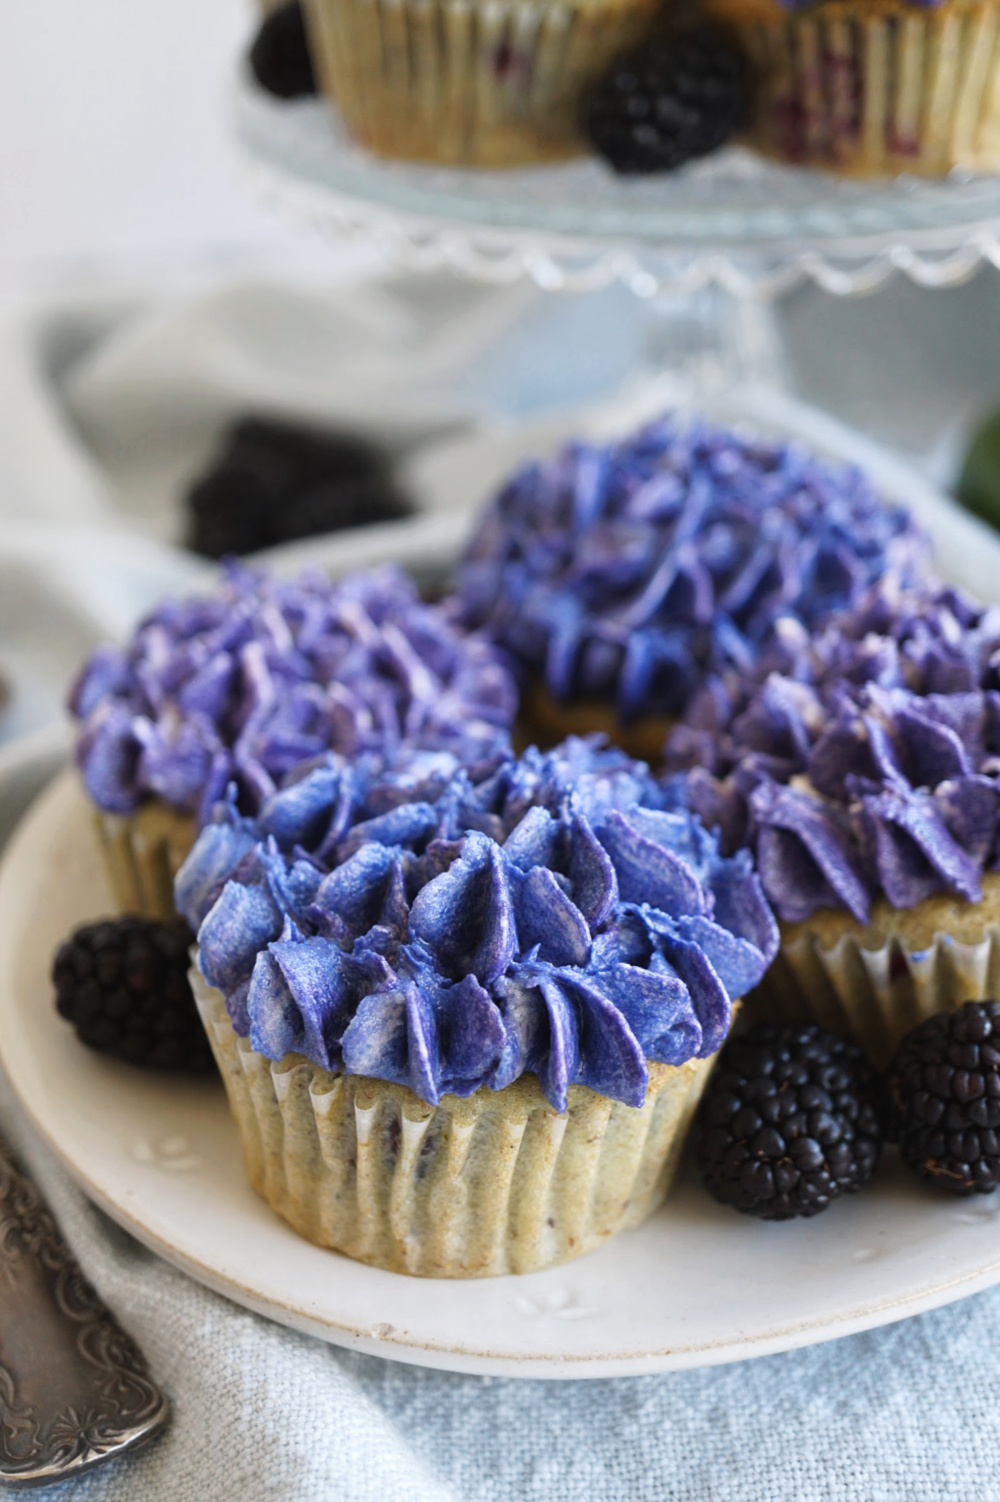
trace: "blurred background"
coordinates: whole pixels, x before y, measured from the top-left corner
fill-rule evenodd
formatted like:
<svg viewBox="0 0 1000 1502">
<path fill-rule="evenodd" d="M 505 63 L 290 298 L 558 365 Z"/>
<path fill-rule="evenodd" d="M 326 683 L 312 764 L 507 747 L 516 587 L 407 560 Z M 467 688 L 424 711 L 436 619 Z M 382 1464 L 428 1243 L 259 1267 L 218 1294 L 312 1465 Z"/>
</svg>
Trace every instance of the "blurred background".
<svg viewBox="0 0 1000 1502">
<path fill-rule="evenodd" d="M 32 5 L 4 5 L 0 54 L 0 299 L 57 287 L 214 275 L 252 266 L 329 281 L 379 269 L 369 251 L 329 245 L 283 224 L 254 199 L 229 128 L 235 69 L 254 29 L 256 14 L 247 0 L 89 0 L 33 0 Z M 844 302 L 804 288 L 780 306 L 789 383 L 803 396 L 901 448 L 944 484 L 952 477 L 968 428 L 1000 398 L 1000 280 L 989 270 L 958 290 L 927 293 L 900 278 L 874 297 Z M 636 311 L 623 300 L 609 314 L 612 325 L 626 324 Z M 606 315 L 595 336 L 613 345 Z M 630 357 L 629 339 L 622 336 L 619 364 Z M 619 374 L 612 351 L 607 379 Z"/>
<path fill-rule="evenodd" d="M 259 17 L 249 0 L 35 0 L 3 6 L 0 57 L 0 547 L 0 673 L 16 687 L 0 714 L 0 741 L 58 719 L 66 676 L 89 642 L 122 632 L 149 600 L 198 575 L 187 505 L 193 485 L 233 423 L 256 413 L 364 435 L 387 454 L 419 512 L 441 500 L 421 489 L 411 461 L 442 436 L 606 401 L 670 366 L 684 385 L 721 374 L 677 345 L 687 319 L 694 349 L 710 309 L 696 302 L 657 309 L 617 285 L 602 294 L 552 295 L 525 282 L 494 290 L 446 276 L 402 276 L 366 245 L 331 242 L 268 211 L 235 141 L 236 84 Z M 955 489 L 972 434 L 1000 405 L 1000 274 L 990 267 L 959 288 L 927 292 L 899 275 L 873 296 L 841 300 L 804 285 L 763 315 L 773 357 L 754 378 L 833 415 L 894 451 L 943 490 Z M 977 473 L 1000 521 L 1000 429 L 980 443 Z"/>
</svg>

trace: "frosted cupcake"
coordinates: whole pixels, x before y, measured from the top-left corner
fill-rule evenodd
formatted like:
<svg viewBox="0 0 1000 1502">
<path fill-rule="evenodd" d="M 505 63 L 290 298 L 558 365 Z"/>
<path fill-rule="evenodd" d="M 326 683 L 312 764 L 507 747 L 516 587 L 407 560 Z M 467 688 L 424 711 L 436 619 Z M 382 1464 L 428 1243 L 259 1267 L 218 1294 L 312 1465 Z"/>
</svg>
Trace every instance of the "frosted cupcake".
<svg viewBox="0 0 1000 1502">
<path fill-rule="evenodd" d="M 956 167 L 977 171 L 995 171 L 1000 164 L 1000 41 L 997 29 L 998 7 L 990 0 L 826 0 L 810 5 L 766 0 L 703 0 L 703 10 L 736 30 L 757 69 L 755 122 L 748 139 L 755 147 L 784 160 L 862 177 L 903 172 L 939 177 Z"/>
<path fill-rule="evenodd" d="M 828 616 L 855 603 L 876 578 L 911 580 L 927 572 L 927 546 L 905 511 L 880 500 L 860 470 L 826 462 L 795 446 L 755 441 L 668 415 L 608 445 L 572 442 L 552 459 L 528 464 L 512 477 L 486 511 L 458 573 L 457 590 L 463 620 L 488 631 L 519 663 L 525 682 L 522 712 L 527 737 L 554 740 L 570 731 L 604 730 L 635 754 L 656 758 L 672 719 L 681 714 L 706 677 L 732 669 L 746 675 L 772 642 L 777 618 L 815 630 Z"/>
<path fill-rule="evenodd" d="M 437 607 L 421 604 L 413 581 L 395 567 L 356 575 L 334 585 L 319 572 L 288 582 L 238 566 L 227 567 L 215 593 L 162 604 L 139 625 L 126 649 L 100 648 L 87 663 L 70 693 L 69 707 L 80 723 L 75 754 L 96 818 L 115 893 L 122 909 L 162 917 L 173 912 L 173 879 L 198 829 L 231 785 L 239 811 L 251 815 L 300 766 L 330 750 L 353 756 L 391 753 L 405 745 L 452 752 L 474 762 L 505 749 L 517 701 L 513 680 L 499 653 L 483 640 L 456 632 Z"/>
<path fill-rule="evenodd" d="M 355 766 L 314 771 L 302 784 L 303 828 L 282 817 L 280 840 L 219 809 L 178 878 L 179 903 L 199 931 L 197 995 L 226 1084 L 251 1184 L 302 1236 L 382 1268 L 428 1276 L 467 1277 L 534 1270 L 578 1256 L 651 1213 L 666 1194 L 712 1056 L 728 1033 L 734 1000 L 760 979 L 777 945 L 777 930 L 746 853 L 722 859 L 715 841 L 687 811 L 669 811 L 644 765 L 574 740 L 547 756 L 532 750 L 483 779 L 439 757 L 402 758 L 389 773 L 366 780 Z"/>
<path fill-rule="evenodd" d="M 586 149 L 581 132 L 582 102 L 615 58 L 648 30 L 660 9 L 656 0 L 431 0 L 305 0 L 313 54 L 326 94 L 333 100 L 353 138 L 363 147 L 384 156 L 467 166 L 504 167 L 552 161 L 581 154 Z"/>
<path fill-rule="evenodd" d="M 792 655 L 797 676 L 772 673 L 740 703 L 725 703 L 726 690 L 705 691 L 667 748 L 671 765 L 692 767 L 685 781 L 687 801 L 720 835 L 723 848 L 753 850 L 762 884 L 781 922 L 781 953 L 765 983 L 765 993 L 786 1012 L 809 1015 L 829 1029 L 852 1032 L 876 1060 L 885 1062 L 904 1032 L 931 1014 L 975 996 L 995 995 L 1000 984 L 1000 611 L 975 606 L 951 589 L 890 602 L 876 595 L 872 610 Z M 889 606 L 891 617 L 880 632 L 863 629 Z M 724 727 L 711 728 L 720 708 Z"/>
</svg>

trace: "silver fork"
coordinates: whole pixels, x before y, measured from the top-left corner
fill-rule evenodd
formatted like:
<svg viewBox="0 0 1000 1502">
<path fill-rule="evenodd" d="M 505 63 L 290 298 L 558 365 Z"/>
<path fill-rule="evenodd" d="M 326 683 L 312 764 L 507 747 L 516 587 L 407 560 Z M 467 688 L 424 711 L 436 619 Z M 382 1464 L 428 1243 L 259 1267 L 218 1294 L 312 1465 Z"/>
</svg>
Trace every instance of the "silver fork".
<svg viewBox="0 0 1000 1502">
<path fill-rule="evenodd" d="M 0 1482 L 15 1487 L 40 1487 L 58 1482 L 145 1444 L 163 1429 L 169 1417 L 169 1401 L 151 1379 L 143 1355 L 87 1282 L 36 1187 L 15 1165 L 6 1146 L 0 1140 Z"/>
</svg>

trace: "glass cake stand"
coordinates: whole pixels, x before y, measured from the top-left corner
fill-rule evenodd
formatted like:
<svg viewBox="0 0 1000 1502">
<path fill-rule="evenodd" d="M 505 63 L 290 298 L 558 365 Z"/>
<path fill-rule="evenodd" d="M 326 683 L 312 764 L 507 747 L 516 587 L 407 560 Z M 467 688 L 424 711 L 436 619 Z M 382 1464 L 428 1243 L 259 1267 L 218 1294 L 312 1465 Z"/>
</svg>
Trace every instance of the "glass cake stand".
<svg viewBox="0 0 1000 1502">
<path fill-rule="evenodd" d="M 955 285 L 969 278 L 985 261 L 1000 265 L 1000 178 L 953 174 L 943 181 L 906 178 L 866 183 L 775 164 L 746 149 L 730 148 L 668 176 L 635 180 L 617 178 L 596 159 L 525 170 L 481 172 L 383 161 L 353 146 L 333 114 L 320 100 L 280 105 L 243 79 L 236 86 L 237 135 L 256 185 L 271 204 L 331 235 L 361 237 L 385 251 L 393 263 L 409 271 L 448 268 L 480 280 L 506 284 L 526 276 L 545 290 L 595 291 L 620 281 L 642 298 L 687 298 L 714 286 L 736 298 L 766 301 L 809 279 L 837 296 L 870 293 L 898 272 L 929 288 Z"/>
</svg>

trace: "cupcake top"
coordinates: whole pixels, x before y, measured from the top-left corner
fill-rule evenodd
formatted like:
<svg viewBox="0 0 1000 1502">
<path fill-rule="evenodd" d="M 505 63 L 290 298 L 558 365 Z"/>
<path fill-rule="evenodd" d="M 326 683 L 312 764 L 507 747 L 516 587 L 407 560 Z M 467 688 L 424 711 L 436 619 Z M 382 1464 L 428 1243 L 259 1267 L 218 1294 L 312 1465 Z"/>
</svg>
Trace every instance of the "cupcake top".
<svg viewBox="0 0 1000 1502">
<path fill-rule="evenodd" d="M 637 1107 L 645 1099 L 649 1060 L 675 1064 L 716 1051 L 729 1029 L 732 1000 L 757 983 L 777 949 L 777 930 L 746 851 L 724 859 L 713 836 L 685 809 L 671 809 L 645 766 L 593 741 L 571 740 L 552 752 L 505 758 L 488 777 L 441 757 L 405 754 L 390 769 L 360 767 L 335 758 L 313 769 L 263 809 L 256 825 L 221 805 L 177 878 L 179 906 L 199 926 L 199 963 L 206 978 L 224 992 L 235 1029 L 271 1060 L 296 1051 L 321 1067 L 406 1084 L 424 1101 L 506 1087 L 525 1072 L 535 1072 L 550 1103 L 561 1112 L 573 1082 Z"/>
<path fill-rule="evenodd" d="M 293 768 L 331 749 L 351 755 L 392 752 L 402 745 L 448 750 L 468 760 L 491 756 L 506 745 L 517 702 L 515 684 L 501 654 L 485 640 L 456 631 L 439 607 L 422 604 L 413 581 L 395 566 L 357 574 L 335 584 L 317 571 L 287 582 L 231 563 L 215 593 L 163 604 L 141 622 L 125 650 L 103 646 L 89 659 L 69 694 L 69 708 L 81 723 L 75 753 L 91 798 L 105 811 L 127 814 L 152 795 L 203 821 L 231 782 L 243 812 L 254 812 Z"/>
<path fill-rule="evenodd" d="M 872 900 L 880 893 L 897 908 L 909 908 L 939 891 L 977 902 L 984 870 L 997 868 L 1000 850 L 1000 609 L 979 607 L 955 590 L 944 588 L 895 596 L 891 588 L 875 590 L 863 608 L 811 642 L 784 640 L 785 672 L 771 670 L 747 686 L 718 678 L 705 687 L 667 743 L 668 766 L 690 769 L 682 782 L 687 801 L 720 836 L 723 849 L 752 848 L 764 888 L 781 919 L 798 922 L 824 906 L 845 909 L 861 922 L 867 921 Z"/>
<path fill-rule="evenodd" d="M 821 460 L 797 446 L 755 441 L 668 415 L 620 441 L 604 445 L 573 442 L 550 461 L 531 463 L 513 476 L 486 511 L 459 573 L 458 592 L 463 620 L 488 629 L 529 670 L 542 675 L 553 696 L 564 701 L 586 695 L 615 700 L 624 723 L 640 715 L 680 714 L 707 674 L 733 667 L 744 673 L 755 667 L 782 617 L 813 630 L 833 613 L 855 604 L 875 580 L 886 577 L 912 583 L 928 571 L 928 547 L 906 511 L 880 500 L 861 471 Z"/>
</svg>

